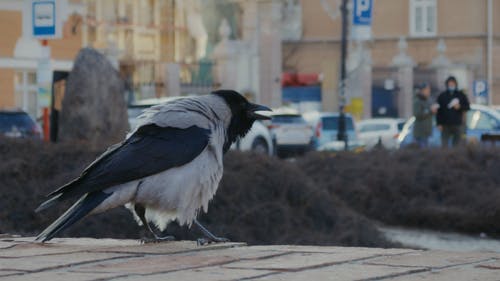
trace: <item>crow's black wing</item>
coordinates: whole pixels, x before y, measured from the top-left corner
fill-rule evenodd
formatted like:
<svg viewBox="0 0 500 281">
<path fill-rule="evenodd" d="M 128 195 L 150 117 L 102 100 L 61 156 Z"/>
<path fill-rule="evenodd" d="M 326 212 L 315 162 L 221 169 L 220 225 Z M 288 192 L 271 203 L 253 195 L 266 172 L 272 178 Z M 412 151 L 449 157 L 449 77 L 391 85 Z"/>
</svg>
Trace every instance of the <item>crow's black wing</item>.
<svg viewBox="0 0 500 281">
<path fill-rule="evenodd" d="M 169 127 L 161 127 L 154 124 L 150 124 L 141 127 L 123 143 L 113 146 L 83 171 L 80 177 L 47 195 L 53 198 L 43 203 L 38 210 L 47 208 L 57 201 L 79 196 L 91 192 L 105 189 L 115 185 L 146 177 L 175 167 L 181 166 L 191 161 L 199 155 L 208 145 L 210 130 L 194 126 L 184 129 Z"/>
</svg>

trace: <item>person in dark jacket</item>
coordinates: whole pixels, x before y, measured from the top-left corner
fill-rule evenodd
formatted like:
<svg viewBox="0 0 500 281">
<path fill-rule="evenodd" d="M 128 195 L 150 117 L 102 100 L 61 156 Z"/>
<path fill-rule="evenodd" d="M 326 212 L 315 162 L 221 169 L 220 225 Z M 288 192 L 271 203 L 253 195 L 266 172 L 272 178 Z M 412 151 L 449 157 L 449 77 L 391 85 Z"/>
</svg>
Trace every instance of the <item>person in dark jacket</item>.
<svg viewBox="0 0 500 281">
<path fill-rule="evenodd" d="M 428 140 L 432 133 L 432 119 L 434 114 L 436 114 L 437 108 L 432 104 L 431 97 L 431 90 L 430 85 L 426 83 L 422 83 L 419 87 L 416 95 L 414 99 L 413 110 L 415 118 L 415 121 L 413 129 L 413 133 L 416 143 L 422 148 L 428 146 Z"/>
<path fill-rule="evenodd" d="M 438 127 L 441 132 L 441 141 L 443 147 L 447 147 L 451 139 L 453 146 L 457 146 L 460 142 L 464 133 L 463 127 L 464 125 L 464 118 L 465 114 L 470 108 L 470 104 L 467 97 L 463 92 L 458 90 L 458 84 L 456 78 L 451 75 L 446 81 L 446 91 L 440 94 L 437 100 L 439 107 L 436 117 Z"/>
</svg>

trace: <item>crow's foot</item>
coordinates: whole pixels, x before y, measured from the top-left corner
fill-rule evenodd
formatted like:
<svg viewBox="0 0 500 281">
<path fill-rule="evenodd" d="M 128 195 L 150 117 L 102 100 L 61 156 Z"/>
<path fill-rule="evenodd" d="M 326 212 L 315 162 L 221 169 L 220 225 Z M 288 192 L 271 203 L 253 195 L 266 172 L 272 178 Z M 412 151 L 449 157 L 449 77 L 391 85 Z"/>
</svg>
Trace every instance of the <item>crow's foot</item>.
<svg viewBox="0 0 500 281">
<path fill-rule="evenodd" d="M 148 238 L 143 238 L 140 240 L 142 244 L 160 243 L 167 242 L 175 241 L 176 240 L 174 236 L 166 236 L 162 237 Z"/>
<path fill-rule="evenodd" d="M 202 246 L 207 245 L 213 243 L 222 243 L 229 242 L 231 241 L 227 238 L 221 237 L 214 237 L 212 238 L 198 238 L 197 240 L 197 244 L 198 246 Z"/>
<path fill-rule="evenodd" d="M 197 225 L 206 237 L 197 239 L 197 243 L 199 246 L 206 245 L 212 243 L 220 243 L 229 242 L 230 240 L 226 238 L 220 237 L 218 237 L 213 234 L 198 221 L 199 220 L 194 219 L 193 221 L 195 225 Z"/>
</svg>

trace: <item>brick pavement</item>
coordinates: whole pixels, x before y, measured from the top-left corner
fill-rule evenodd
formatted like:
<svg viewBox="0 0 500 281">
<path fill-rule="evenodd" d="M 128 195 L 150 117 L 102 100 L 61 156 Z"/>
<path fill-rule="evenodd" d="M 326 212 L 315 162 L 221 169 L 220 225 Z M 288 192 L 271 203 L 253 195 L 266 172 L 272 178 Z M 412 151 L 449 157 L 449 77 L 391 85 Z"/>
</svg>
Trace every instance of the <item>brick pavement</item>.
<svg viewBox="0 0 500 281">
<path fill-rule="evenodd" d="M 500 254 L 493 252 L 457 252 L 396 249 L 303 246 L 247 246 L 242 243 L 228 243 L 205 246 L 197 246 L 195 242 L 188 241 L 170 242 L 155 244 L 142 244 L 134 240 L 124 240 L 77 238 L 55 239 L 46 244 L 33 243 L 33 238 L 0 236 L 0 280 L 35 280 L 39 281 L 76 280 L 218 280 L 408 280 L 500 280 Z"/>
</svg>

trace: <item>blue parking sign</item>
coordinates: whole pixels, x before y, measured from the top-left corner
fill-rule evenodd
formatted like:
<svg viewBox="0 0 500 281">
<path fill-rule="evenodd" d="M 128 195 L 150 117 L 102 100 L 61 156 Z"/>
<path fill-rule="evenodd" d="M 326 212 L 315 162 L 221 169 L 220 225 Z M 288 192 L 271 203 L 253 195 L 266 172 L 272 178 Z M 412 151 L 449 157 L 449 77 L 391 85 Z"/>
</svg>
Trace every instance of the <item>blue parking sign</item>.
<svg viewBox="0 0 500 281">
<path fill-rule="evenodd" d="M 32 20 L 33 36 L 37 38 L 43 38 L 52 37 L 56 35 L 56 8 L 54 0 L 46 0 L 44 1 L 34 1 L 32 4 Z"/>
<path fill-rule="evenodd" d="M 372 19 L 372 14 L 373 0 L 353 0 L 354 4 L 353 15 L 353 25 L 371 25 Z"/>
<path fill-rule="evenodd" d="M 487 81 L 483 80 L 475 80 L 473 83 L 473 95 L 476 97 L 487 97 L 488 93 L 488 85 Z"/>
</svg>

